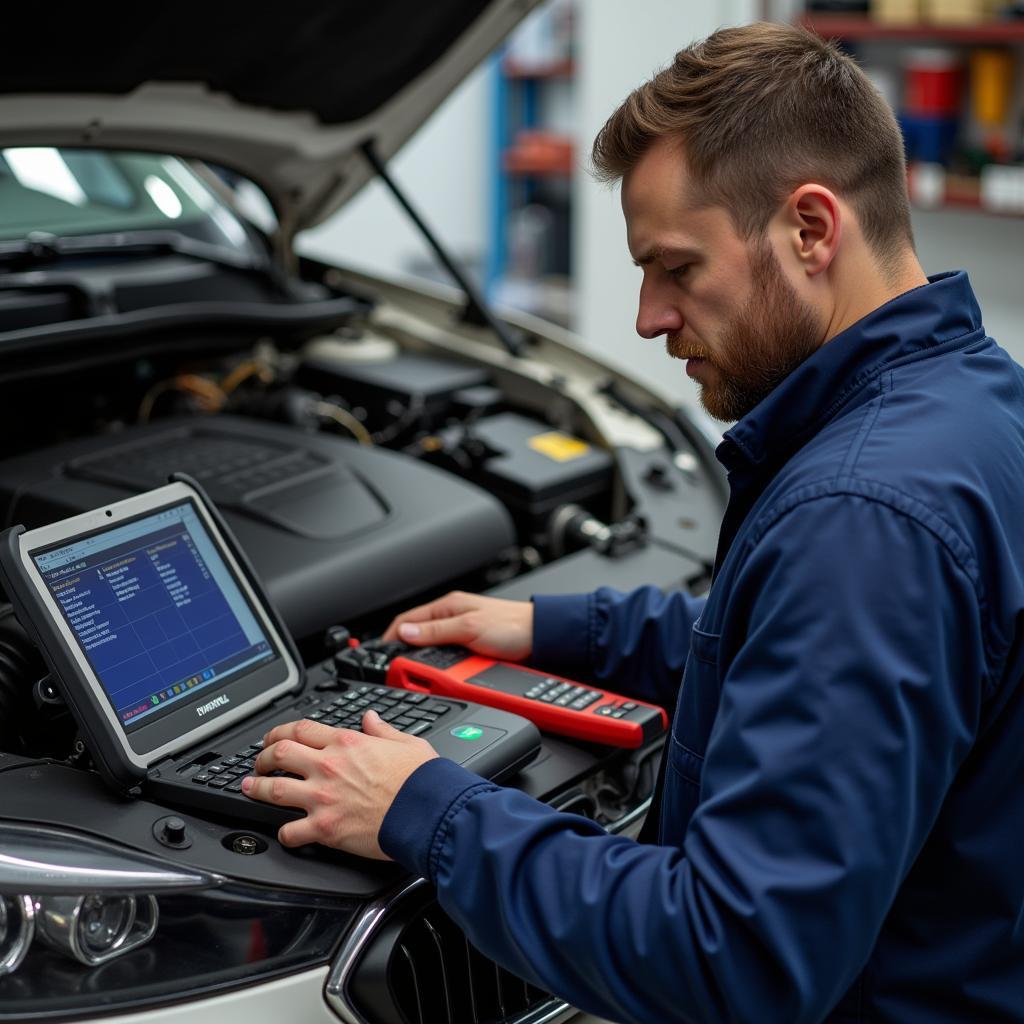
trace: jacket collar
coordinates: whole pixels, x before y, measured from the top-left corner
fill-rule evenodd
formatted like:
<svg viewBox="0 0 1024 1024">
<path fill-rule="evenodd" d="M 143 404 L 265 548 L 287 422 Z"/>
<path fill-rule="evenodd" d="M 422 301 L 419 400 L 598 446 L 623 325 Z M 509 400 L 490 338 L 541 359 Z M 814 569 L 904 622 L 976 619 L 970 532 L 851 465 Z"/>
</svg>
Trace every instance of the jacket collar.
<svg viewBox="0 0 1024 1024">
<path fill-rule="evenodd" d="M 771 393 L 726 433 L 715 454 L 730 474 L 784 458 L 816 432 L 839 407 L 886 366 L 982 328 L 981 312 L 964 270 L 931 276 L 929 282 L 890 300 L 829 340 L 790 374 Z"/>
</svg>

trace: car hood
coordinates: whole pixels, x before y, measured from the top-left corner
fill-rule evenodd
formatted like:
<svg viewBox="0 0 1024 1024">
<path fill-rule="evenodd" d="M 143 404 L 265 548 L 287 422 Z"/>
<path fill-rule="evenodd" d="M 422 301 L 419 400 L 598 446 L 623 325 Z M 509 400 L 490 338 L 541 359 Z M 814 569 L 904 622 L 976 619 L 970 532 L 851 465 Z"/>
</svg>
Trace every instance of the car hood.
<svg viewBox="0 0 1024 1024">
<path fill-rule="evenodd" d="M 133 6 L 100 16 L 89 4 L 55 9 L 42 3 L 22 8 L 17 22 L 24 45 L 7 47 L 0 84 L 0 146 L 58 146 L 153 151 L 202 160 L 237 171 L 261 187 L 274 206 L 285 238 L 326 218 L 374 176 L 360 148 L 368 142 L 387 161 L 440 103 L 540 0 L 374 0 L 294 0 L 282 5 L 186 3 Z"/>
</svg>

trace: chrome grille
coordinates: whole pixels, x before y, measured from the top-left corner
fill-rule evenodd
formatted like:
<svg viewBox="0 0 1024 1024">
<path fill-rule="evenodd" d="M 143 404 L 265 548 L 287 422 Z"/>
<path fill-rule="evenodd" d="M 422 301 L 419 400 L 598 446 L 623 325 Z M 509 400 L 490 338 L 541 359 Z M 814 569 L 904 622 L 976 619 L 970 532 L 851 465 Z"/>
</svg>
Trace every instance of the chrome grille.
<svg viewBox="0 0 1024 1024">
<path fill-rule="evenodd" d="M 458 927 L 438 905 L 430 888 L 422 884 L 410 887 L 386 909 L 382 908 L 366 932 L 366 940 L 354 949 L 348 968 L 330 980 L 327 994 L 343 1019 L 365 1024 L 513 1024 L 547 1015 L 542 1010 L 564 1008 L 565 1004 L 504 969 L 475 949 Z"/>
<path fill-rule="evenodd" d="M 406 1024 L 497 1024 L 518 1019 L 525 1013 L 552 1000 L 550 994 L 529 984 L 484 956 L 471 945 L 460 930 L 435 903 L 404 929 L 391 957 L 388 983 L 395 1002 Z"/>
</svg>

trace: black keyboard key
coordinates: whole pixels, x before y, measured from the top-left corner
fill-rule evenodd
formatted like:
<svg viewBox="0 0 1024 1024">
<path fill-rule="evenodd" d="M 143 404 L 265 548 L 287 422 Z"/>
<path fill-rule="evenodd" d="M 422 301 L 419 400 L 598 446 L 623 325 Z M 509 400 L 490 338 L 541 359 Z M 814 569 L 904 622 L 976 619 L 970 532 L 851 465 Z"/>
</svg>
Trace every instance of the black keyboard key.
<svg viewBox="0 0 1024 1024">
<path fill-rule="evenodd" d="M 415 724 L 416 720 L 407 716 L 402 716 L 395 719 L 392 723 L 397 729 L 405 730 L 411 725 Z"/>
<path fill-rule="evenodd" d="M 215 776 L 208 784 L 208 788 L 220 789 L 228 786 L 232 780 L 228 777 L 222 776 Z"/>
<path fill-rule="evenodd" d="M 225 788 L 227 792 L 242 792 L 242 780 L 245 776 L 243 775 L 232 780 Z"/>
<path fill-rule="evenodd" d="M 420 705 L 429 699 L 429 695 L 418 692 L 406 692 L 402 698 L 404 703 L 411 705 Z"/>
<path fill-rule="evenodd" d="M 400 717 L 402 717 L 404 712 L 402 708 L 398 707 L 394 707 L 387 710 L 381 714 L 382 720 L 389 723 Z"/>
<path fill-rule="evenodd" d="M 206 771 L 213 775 L 220 774 L 224 769 L 222 765 L 216 764 L 210 764 L 206 769 Z"/>
<path fill-rule="evenodd" d="M 211 781 L 215 777 L 206 771 L 200 771 L 192 776 L 191 781 L 197 784 L 205 784 Z"/>
<path fill-rule="evenodd" d="M 430 723 L 421 721 L 413 723 L 409 728 L 404 730 L 408 735 L 417 736 L 429 731 L 431 727 Z"/>
<path fill-rule="evenodd" d="M 423 709 L 437 715 L 442 715 L 447 713 L 450 709 L 450 705 L 435 701 L 424 705 Z"/>
<path fill-rule="evenodd" d="M 241 760 L 241 758 L 237 756 L 232 756 L 227 758 L 223 759 L 222 763 L 226 766 L 233 766 L 238 764 Z"/>
</svg>

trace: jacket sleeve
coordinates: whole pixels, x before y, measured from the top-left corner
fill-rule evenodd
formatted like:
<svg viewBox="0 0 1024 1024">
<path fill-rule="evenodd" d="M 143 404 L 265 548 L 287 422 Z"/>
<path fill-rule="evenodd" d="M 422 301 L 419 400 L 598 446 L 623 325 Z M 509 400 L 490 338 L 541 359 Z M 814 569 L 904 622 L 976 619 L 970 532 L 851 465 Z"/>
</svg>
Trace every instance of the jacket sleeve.
<svg viewBox="0 0 1024 1024">
<path fill-rule="evenodd" d="M 705 603 L 705 597 L 696 598 L 679 591 L 667 593 L 649 585 L 626 594 L 606 587 L 589 594 L 554 596 L 534 596 L 534 639 L 531 663 L 540 668 L 572 678 L 591 680 L 615 690 L 671 708 L 676 704 L 680 682 L 689 647 L 690 631 Z"/>
<path fill-rule="evenodd" d="M 748 636 L 724 676 L 719 712 L 707 747 L 698 805 L 678 846 L 651 847 L 606 834 L 590 820 L 556 813 L 516 791 L 501 789 L 444 760 L 429 761 L 409 778 L 383 822 L 379 840 L 386 853 L 435 882 L 440 902 L 478 948 L 521 975 L 588 1011 L 622 1022 L 817 1022 L 836 1004 L 864 965 L 898 889 L 920 850 L 974 734 L 985 674 L 981 611 L 968 566 L 922 525 L 886 507 L 857 499 L 803 505 L 769 530 L 743 568 L 732 601 L 742 606 Z M 665 805 L 666 834 L 672 835 L 673 806 Z"/>
</svg>

